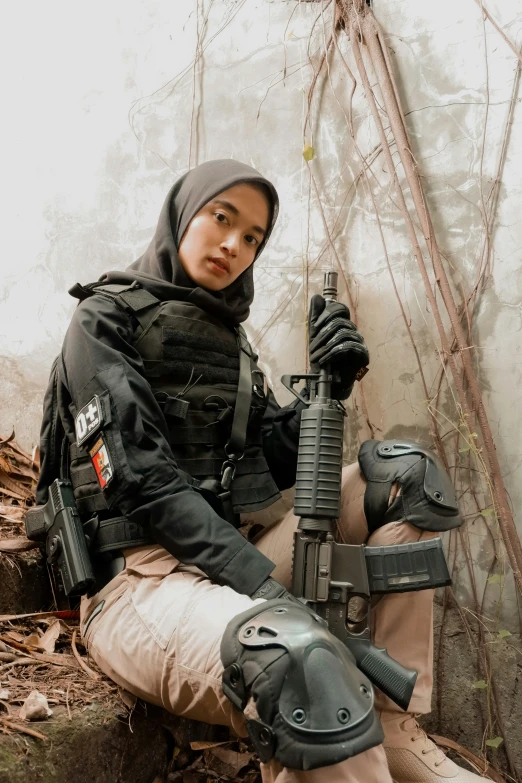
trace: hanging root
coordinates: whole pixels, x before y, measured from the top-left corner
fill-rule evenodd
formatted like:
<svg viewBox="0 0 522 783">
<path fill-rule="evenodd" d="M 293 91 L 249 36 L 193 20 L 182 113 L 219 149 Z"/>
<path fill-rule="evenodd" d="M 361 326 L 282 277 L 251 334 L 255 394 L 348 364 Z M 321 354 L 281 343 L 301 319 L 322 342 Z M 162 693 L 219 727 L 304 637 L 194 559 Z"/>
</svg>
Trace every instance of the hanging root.
<svg viewBox="0 0 522 783">
<path fill-rule="evenodd" d="M 343 27 L 350 38 L 356 63 L 381 143 L 383 152 L 396 194 L 398 205 L 404 218 L 438 332 L 444 356 L 452 375 L 458 404 L 469 423 L 476 419 L 482 442 L 482 456 L 487 473 L 486 481 L 490 485 L 494 507 L 507 555 L 518 589 L 522 595 L 522 546 L 518 536 L 499 464 L 493 437 L 473 363 L 472 347 L 464 329 L 437 242 L 418 170 L 412 151 L 383 35 L 371 10 L 363 0 L 337 0 Z M 393 162 L 390 147 L 390 134 L 396 146 L 413 202 L 416 221 L 420 227 L 436 285 L 431 282 L 415 228 L 414 220 L 407 207 L 403 190 Z M 389 124 L 387 137 L 370 82 L 369 70 L 379 88 Z M 445 313 L 451 325 L 451 335 L 447 333 L 436 295 L 436 288 L 440 293 Z"/>
</svg>

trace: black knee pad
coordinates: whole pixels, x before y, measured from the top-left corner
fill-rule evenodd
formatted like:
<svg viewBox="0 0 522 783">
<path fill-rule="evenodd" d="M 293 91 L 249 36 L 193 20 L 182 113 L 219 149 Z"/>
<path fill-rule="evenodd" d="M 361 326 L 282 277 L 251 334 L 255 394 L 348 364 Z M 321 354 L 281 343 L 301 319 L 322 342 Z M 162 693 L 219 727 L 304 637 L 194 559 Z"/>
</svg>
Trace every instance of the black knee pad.
<svg viewBox="0 0 522 783">
<path fill-rule="evenodd" d="M 443 531 L 455 528 L 462 524 L 454 489 L 450 479 L 440 459 L 436 454 L 409 440 L 367 440 L 361 446 L 358 457 L 360 468 L 368 483 L 364 498 L 364 510 L 370 532 L 392 521 L 406 521 L 421 529 L 432 531 Z M 396 482 L 402 487 L 399 496 L 388 506 L 391 487 Z"/>
<path fill-rule="evenodd" d="M 224 666 L 223 691 L 238 710 L 243 711 L 249 699 L 253 697 L 259 718 L 246 720 L 247 730 L 261 761 L 266 762 L 275 757 L 281 765 L 296 769 L 306 770 L 335 764 L 383 742 L 383 732 L 374 709 L 373 689 L 370 682 L 359 670 L 352 655 L 342 643 L 330 633 L 325 621 L 296 604 L 275 599 L 257 605 L 233 618 L 226 628 L 221 645 L 221 658 Z"/>
</svg>

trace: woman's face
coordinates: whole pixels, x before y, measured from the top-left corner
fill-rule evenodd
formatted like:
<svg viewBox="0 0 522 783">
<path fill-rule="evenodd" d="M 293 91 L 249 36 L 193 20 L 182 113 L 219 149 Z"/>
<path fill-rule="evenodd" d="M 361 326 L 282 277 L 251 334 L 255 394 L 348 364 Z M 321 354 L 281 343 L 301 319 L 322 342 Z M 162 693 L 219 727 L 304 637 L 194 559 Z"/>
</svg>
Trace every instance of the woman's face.
<svg viewBox="0 0 522 783">
<path fill-rule="evenodd" d="M 269 205 L 263 193 L 248 184 L 238 184 L 220 193 L 205 205 L 191 220 L 178 249 L 178 255 L 184 270 L 197 285 L 206 289 L 216 291 L 224 289 L 240 276 L 253 262 L 258 248 L 268 227 L 269 213 Z"/>
</svg>

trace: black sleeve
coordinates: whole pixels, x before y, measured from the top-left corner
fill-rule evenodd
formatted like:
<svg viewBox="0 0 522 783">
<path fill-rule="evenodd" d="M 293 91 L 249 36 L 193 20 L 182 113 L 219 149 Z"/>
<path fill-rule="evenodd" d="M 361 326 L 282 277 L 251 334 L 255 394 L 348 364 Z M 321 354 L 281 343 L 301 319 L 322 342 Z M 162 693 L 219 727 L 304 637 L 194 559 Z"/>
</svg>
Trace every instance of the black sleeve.
<svg viewBox="0 0 522 783">
<path fill-rule="evenodd" d="M 268 389 L 268 404 L 264 416 L 262 425 L 263 449 L 270 471 L 279 489 L 283 490 L 293 486 L 296 480 L 297 457 L 301 416 L 301 412 L 305 405 L 297 397 L 290 405 L 283 407 L 279 406 L 271 389 Z"/>
<path fill-rule="evenodd" d="M 102 433 L 114 468 L 114 475 L 103 491 L 110 508 L 116 507 L 132 521 L 146 528 L 156 541 L 182 562 L 196 565 L 215 582 L 228 585 L 238 592 L 252 594 L 273 571 L 274 564 L 245 539 L 232 525 L 217 515 L 201 495 L 191 488 L 178 471 L 168 440 L 167 425 L 143 371 L 142 359 L 132 344 L 133 328 L 130 317 L 107 296 L 97 294 L 85 300 L 77 307 L 64 341 L 60 365 L 60 374 L 72 400 L 71 413 L 78 411 L 96 395 L 100 398 L 105 414 Z"/>
</svg>

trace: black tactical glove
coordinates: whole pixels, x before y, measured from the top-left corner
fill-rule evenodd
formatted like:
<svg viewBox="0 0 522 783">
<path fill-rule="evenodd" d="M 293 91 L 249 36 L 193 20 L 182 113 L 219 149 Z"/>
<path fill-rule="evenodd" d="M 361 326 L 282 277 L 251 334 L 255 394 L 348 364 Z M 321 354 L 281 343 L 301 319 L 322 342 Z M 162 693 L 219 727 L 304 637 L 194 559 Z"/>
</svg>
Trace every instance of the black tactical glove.
<svg viewBox="0 0 522 783">
<path fill-rule="evenodd" d="M 269 576 L 261 585 L 250 597 L 254 599 L 262 598 L 268 600 L 278 598 L 285 601 L 296 602 L 303 608 L 306 606 L 294 596 L 281 584 Z"/>
<path fill-rule="evenodd" d="M 327 301 L 320 295 L 314 295 L 310 301 L 309 322 L 309 348 L 311 368 L 314 373 L 327 363 L 331 370 L 340 376 L 340 380 L 332 384 L 332 398 L 345 401 L 351 393 L 357 373 L 369 364 L 369 353 L 363 338 L 350 318 L 349 309 L 341 302 Z"/>
</svg>

